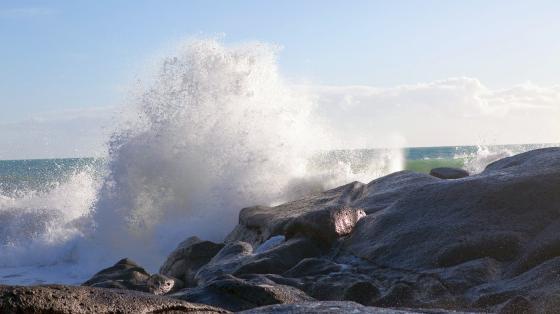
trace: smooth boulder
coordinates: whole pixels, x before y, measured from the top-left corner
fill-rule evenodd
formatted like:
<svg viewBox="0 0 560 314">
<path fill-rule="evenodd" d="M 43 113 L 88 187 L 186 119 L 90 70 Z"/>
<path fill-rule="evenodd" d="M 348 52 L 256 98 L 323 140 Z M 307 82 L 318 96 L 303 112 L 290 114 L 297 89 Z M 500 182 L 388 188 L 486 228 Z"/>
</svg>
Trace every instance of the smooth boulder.
<svg viewBox="0 0 560 314">
<path fill-rule="evenodd" d="M 203 303 L 227 309 L 233 311 L 238 311 L 274 304 L 291 304 L 315 300 L 302 291 L 290 286 L 278 284 L 263 277 L 257 277 L 245 280 L 229 275 L 216 279 L 202 287 L 184 289 L 172 295 L 173 297 L 191 302 Z"/>
<path fill-rule="evenodd" d="M 460 168 L 442 167 L 437 167 L 439 168 L 434 168 L 430 171 L 429 175 L 442 179 L 458 179 L 462 178 L 467 177 L 469 176 L 469 172 L 465 170 Z"/>
<path fill-rule="evenodd" d="M 295 236 L 300 235 L 319 241 L 320 243 L 329 244 L 339 238 L 350 234 L 359 220 L 367 215 L 362 209 L 345 206 L 333 206 L 319 210 L 305 213 L 289 222 L 285 227 L 284 234 L 287 238 L 291 238 Z"/>
<path fill-rule="evenodd" d="M 186 286 L 195 286 L 194 278 L 197 271 L 211 260 L 224 246 L 223 244 L 219 244 L 209 241 L 203 241 L 196 237 L 191 237 L 179 244 L 177 248 L 170 254 L 158 272 L 166 276 L 177 278 L 183 281 Z"/>
<path fill-rule="evenodd" d="M 120 259 L 115 265 L 104 269 L 93 275 L 94 276 L 82 284 L 85 286 L 97 287 L 104 288 L 110 288 L 134 290 L 138 291 L 149 292 L 148 281 L 150 278 L 150 274 L 143 268 L 128 258 Z"/>
</svg>

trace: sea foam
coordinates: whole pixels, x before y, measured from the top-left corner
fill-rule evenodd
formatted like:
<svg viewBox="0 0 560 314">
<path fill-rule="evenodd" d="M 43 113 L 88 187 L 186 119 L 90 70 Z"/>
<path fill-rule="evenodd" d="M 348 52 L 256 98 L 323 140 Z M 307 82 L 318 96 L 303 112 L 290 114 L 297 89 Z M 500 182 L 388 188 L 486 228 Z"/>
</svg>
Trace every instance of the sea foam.
<svg viewBox="0 0 560 314">
<path fill-rule="evenodd" d="M 261 43 L 233 46 L 226 46 L 215 40 L 195 40 L 181 45 L 169 56 L 162 59 L 157 69 L 137 90 L 123 114 L 123 123 L 108 141 L 107 167 L 102 178 L 88 173 L 77 173 L 58 188 L 37 194 L 30 190 L 20 197 L 2 199 L 0 214 L 10 216 L 4 223 L 9 240 L 2 243 L 11 249 L 0 254 L 0 276 L 4 282 L 29 283 L 41 281 L 78 282 L 123 257 L 130 257 L 155 272 L 169 251 L 187 236 L 193 235 L 220 242 L 236 223 L 238 211 L 243 207 L 259 204 L 268 205 L 280 203 L 355 180 L 367 181 L 402 168 L 402 154 L 400 150 L 386 150 L 370 157 L 359 168 L 352 165 L 353 157 L 332 161 L 329 166 L 321 166 L 314 157 L 341 144 L 322 122 L 317 105 L 308 95 L 291 87 L 279 74 L 275 48 Z"/>
</svg>

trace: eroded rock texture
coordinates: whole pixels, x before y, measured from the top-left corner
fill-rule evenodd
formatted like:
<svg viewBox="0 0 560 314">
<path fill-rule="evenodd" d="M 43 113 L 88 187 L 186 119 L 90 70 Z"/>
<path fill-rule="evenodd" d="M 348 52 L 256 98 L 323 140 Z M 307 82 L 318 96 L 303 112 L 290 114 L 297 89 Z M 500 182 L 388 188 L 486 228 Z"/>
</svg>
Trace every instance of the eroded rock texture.
<svg viewBox="0 0 560 314">
<path fill-rule="evenodd" d="M 0 286 L 0 313 L 7 314 L 34 313 L 40 314 L 101 313 L 191 313 L 195 314 L 227 313 L 227 311 L 206 305 L 194 304 L 172 298 L 162 297 L 140 292 L 116 289 L 55 285 L 47 286 L 23 287 Z"/>
</svg>

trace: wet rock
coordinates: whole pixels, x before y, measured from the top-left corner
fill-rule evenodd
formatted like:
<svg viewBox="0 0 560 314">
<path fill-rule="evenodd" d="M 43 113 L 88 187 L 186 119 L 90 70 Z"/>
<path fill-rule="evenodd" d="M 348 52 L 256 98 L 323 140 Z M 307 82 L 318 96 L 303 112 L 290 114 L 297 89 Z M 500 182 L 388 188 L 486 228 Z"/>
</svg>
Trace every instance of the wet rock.
<svg viewBox="0 0 560 314">
<path fill-rule="evenodd" d="M 164 275 L 158 274 L 152 274 L 147 281 L 148 291 L 156 295 L 162 295 L 178 289 L 182 287 L 184 284 L 177 279 L 169 277 Z"/>
<path fill-rule="evenodd" d="M 267 306 L 241 312 L 243 314 L 273 314 L 286 313 L 299 314 L 316 313 L 327 314 L 344 313 L 367 314 L 395 314 L 418 313 L 459 313 L 447 310 L 444 311 L 432 310 L 425 311 L 403 310 L 384 308 L 372 307 L 367 307 L 354 302 L 347 301 L 343 302 L 339 301 L 317 301 L 315 302 L 309 302 L 298 304 L 287 304 Z"/>
<path fill-rule="evenodd" d="M 141 267 L 133 261 L 127 258 L 124 258 L 111 267 L 102 270 L 97 273 L 90 279 L 83 283 L 84 286 L 98 287 L 103 288 L 110 288 L 134 290 L 140 291 L 149 292 L 148 281 L 150 278 L 150 274 L 145 269 Z"/>
<path fill-rule="evenodd" d="M 442 167 L 437 167 L 439 168 L 434 168 L 430 171 L 429 175 L 442 179 L 458 179 L 462 178 L 470 176 L 469 175 L 469 174 L 466 170 L 458 168 Z"/>
<path fill-rule="evenodd" d="M 384 307 L 388 306 L 395 307 L 414 307 L 414 291 L 410 284 L 404 283 L 398 283 L 393 286 L 390 289 L 387 293 L 377 300 L 375 301 L 374 305 Z"/>
<path fill-rule="evenodd" d="M 365 184 L 358 182 L 353 182 L 343 186 L 327 191 L 309 196 L 303 199 L 273 207 L 257 206 L 242 209 L 239 215 L 239 224 L 235 228 L 226 238 L 225 242 L 229 243 L 237 241 L 243 241 L 251 244 L 256 247 L 273 236 L 284 234 L 285 226 L 294 219 L 307 213 L 324 209 L 329 206 L 342 206 L 347 205 L 359 198 L 363 195 L 367 188 Z"/>
<path fill-rule="evenodd" d="M 428 313 L 448 313 L 454 309 L 487 312 L 533 309 L 539 313 L 553 313 L 560 305 L 560 283 L 558 279 L 560 260 L 560 148 L 549 148 L 529 152 L 493 163 L 481 173 L 457 180 L 442 180 L 426 174 L 402 171 L 375 180 L 367 184 L 357 182 L 274 207 L 254 207 L 241 210 L 239 224 L 226 240 L 226 245 L 208 261 L 185 272 L 190 274 L 192 287 L 171 294 L 185 300 L 225 306 L 233 310 L 249 309 L 267 304 L 295 302 L 299 304 L 267 306 L 254 311 L 265 313 L 284 311 L 304 312 L 309 311 L 381 311 L 352 302 L 322 302 L 300 303 L 304 300 L 352 300 L 369 305 L 396 308 L 415 308 Z M 128 262 L 100 272 L 92 283 L 101 286 L 141 289 L 149 275 Z M 185 269 L 170 262 L 166 269 Z M 182 247 L 193 247 L 194 240 Z"/>
<path fill-rule="evenodd" d="M 481 235 L 477 237 L 467 237 L 459 239 L 456 243 L 444 248 L 438 253 L 436 263 L 438 267 L 447 267 L 457 265 L 467 261 L 475 260 L 479 258 L 490 257 L 499 261 L 508 261 L 514 259 L 520 252 L 522 239 L 517 233 L 501 232 L 494 232 Z"/>
<path fill-rule="evenodd" d="M 329 260 L 322 258 L 305 258 L 293 267 L 284 273 L 283 276 L 288 277 L 300 277 L 327 274 L 335 272 L 339 272 L 341 270 L 341 266 Z"/>
<path fill-rule="evenodd" d="M 231 274 L 237 270 L 243 263 L 249 261 L 253 256 L 253 247 L 249 243 L 238 241 L 226 245 L 205 265 L 198 271 L 194 278 L 198 285 L 205 284 L 213 279 L 227 274 Z"/>
<path fill-rule="evenodd" d="M 516 296 L 498 307 L 497 314 L 532 314 L 536 313 L 535 309 L 532 303 L 527 299 L 521 296 Z"/>
<path fill-rule="evenodd" d="M 353 301 L 359 303 L 363 305 L 372 305 L 374 301 L 380 297 L 380 293 L 379 289 L 369 282 L 365 281 L 357 282 L 346 289 L 344 293 L 344 300 Z"/>
<path fill-rule="evenodd" d="M 234 274 L 280 274 L 290 269 L 303 259 L 320 255 L 322 252 L 315 242 L 306 238 L 293 238 L 269 250 L 257 255 L 246 261 L 235 270 Z"/>
<path fill-rule="evenodd" d="M 472 287 L 500 279 L 502 271 L 502 264 L 494 259 L 485 257 L 483 258 L 470 261 L 451 267 L 434 269 L 425 273 L 438 276 L 445 284 L 447 288 L 457 294 L 461 294 Z"/>
<path fill-rule="evenodd" d="M 560 148 L 551 148 L 520 154 L 517 162 L 514 158 L 505 163 L 495 163 L 480 174 L 459 180 L 438 180 L 420 185 L 402 195 L 388 207 L 362 218 L 353 231 L 344 242 L 344 251 L 376 264 L 390 267 L 417 271 L 449 266 L 485 257 L 490 257 L 506 263 L 507 267 L 516 263 L 524 253 L 527 244 L 537 237 L 549 225 L 560 219 L 558 208 L 560 201 L 560 179 Z M 367 203 L 365 199 L 358 201 L 359 206 L 369 213 L 368 207 L 378 208 L 376 204 Z M 388 177 L 379 181 L 392 179 Z"/>
<path fill-rule="evenodd" d="M 206 264 L 223 248 L 224 244 L 218 244 L 208 241 L 203 241 L 196 237 L 191 237 L 179 244 L 177 248 L 170 254 L 165 262 L 160 269 L 160 273 L 164 275 L 180 279 L 188 286 L 195 286 L 194 277 L 199 269 Z"/>
<path fill-rule="evenodd" d="M 303 290 L 311 296 L 319 300 L 344 300 L 345 296 L 345 291 L 357 283 L 369 280 L 372 280 L 368 275 L 345 272 L 341 272 L 339 273 L 333 273 L 326 275 L 312 276 L 303 278 L 304 283 Z"/>
<path fill-rule="evenodd" d="M 491 309 L 513 298 L 522 297 L 529 299 L 535 304 L 544 304 L 543 307 L 547 304 L 560 304 L 560 286 L 560 282 L 558 282 L 558 269 L 560 269 L 560 257 L 555 257 L 519 275 L 490 282 L 472 288 L 465 294 L 471 299 L 473 308 Z M 547 312 L 544 310 L 538 310 L 538 312 Z"/>
<path fill-rule="evenodd" d="M 49 285 L 45 286 L 22 287 L 16 286 L 0 286 L 0 312 L 5 314 L 30 313 L 146 313 L 228 313 L 224 310 L 206 305 L 195 304 L 175 299 L 133 291 L 74 286 Z"/>
<path fill-rule="evenodd" d="M 224 308 L 233 311 L 238 311 L 273 304 L 298 303 L 315 300 L 302 291 L 290 286 L 280 285 L 260 277 L 248 280 L 239 279 L 233 276 L 225 276 L 215 280 L 204 286 L 195 288 L 186 289 L 172 295 L 173 297 L 192 302 L 202 303 Z"/>
<path fill-rule="evenodd" d="M 323 209 L 306 213 L 292 220 L 286 224 L 284 233 L 288 239 L 297 235 L 304 236 L 319 241 L 320 243 L 329 244 L 342 236 L 350 234 L 356 224 L 361 218 L 365 217 L 365 213 L 362 209 L 345 206 L 334 206 Z"/>
</svg>

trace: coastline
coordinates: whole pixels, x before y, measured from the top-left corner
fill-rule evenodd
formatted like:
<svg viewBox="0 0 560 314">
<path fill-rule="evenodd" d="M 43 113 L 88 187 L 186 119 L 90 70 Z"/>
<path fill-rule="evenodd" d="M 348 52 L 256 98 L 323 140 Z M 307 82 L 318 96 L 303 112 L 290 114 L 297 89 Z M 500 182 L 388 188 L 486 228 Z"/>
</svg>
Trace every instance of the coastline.
<svg viewBox="0 0 560 314">
<path fill-rule="evenodd" d="M 127 298 L 130 292 L 139 300 L 150 299 L 161 307 L 139 306 L 133 311 L 165 313 L 173 307 L 177 312 L 186 311 L 191 304 L 206 304 L 213 308 L 189 308 L 190 312 L 247 310 L 251 313 L 305 312 L 309 311 L 329 313 L 328 309 L 351 310 L 357 313 L 399 313 L 399 309 L 411 313 L 429 311 L 433 313 L 454 311 L 516 313 L 520 311 L 545 313 L 554 309 L 560 293 L 555 274 L 558 265 L 556 229 L 559 223 L 560 185 L 560 148 L 544 148 L 505 158 L 492 163 L 481 173 L 457 179 L 441 179 L 424 173 L 401 171 L 377 179 L 367 184 L 355 182 L 274 207 L 256 206 L 241 210 L 238 225 L 221 244 L 192 237 L 181 243 L 162 266 L 158 274 L 151 274 L 127 258 L 96 274 L 84 284 L 93 288 L 35 286 L 22 288 L 2 287 L 0 306 L 6 313 L 24 310 L 44 311 L 45 302 L 25 303 L 30 300 L 44 300 L 44 291 L 51 289 L 64 291 L 61 301 L 84 289 L 93 289 L 89 294 L 105 293 L 105 300 L 85 297 L 89 305 L 105 304 L 114 298 Z M 89 312 L 76 304 L 52 300 L 47 304 L 56 312 Z"/>
</svg>

